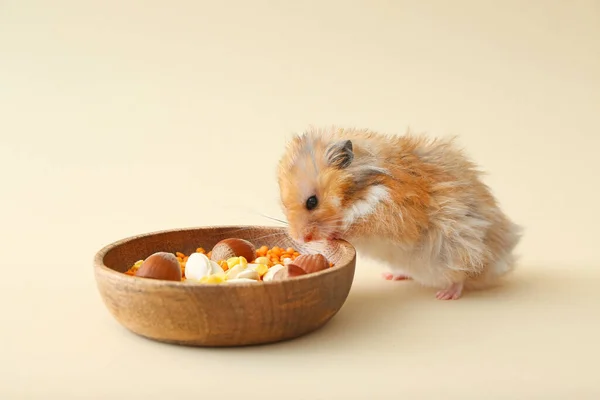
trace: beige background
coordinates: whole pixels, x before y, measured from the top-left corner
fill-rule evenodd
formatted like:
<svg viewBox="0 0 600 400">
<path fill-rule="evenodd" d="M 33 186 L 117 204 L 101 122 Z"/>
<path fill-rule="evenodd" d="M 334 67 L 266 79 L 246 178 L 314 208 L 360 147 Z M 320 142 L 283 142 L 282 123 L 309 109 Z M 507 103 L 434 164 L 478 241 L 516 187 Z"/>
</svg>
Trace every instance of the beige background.
<svg viewBox="0 0 600 400">
<path fill-rule="evenodd" d="M 0 283 L 0 399 L 98 398 L 163 399 L 172 394 L 178 398 L 355 399 L 576 399 L 600 399 L 597 361 L 600 354 L 600 254 L 597 246 L 600 121 L 600 1 L 225 1 L 5 1 L 0 1 L 0 214 L 1 276 Z M 97 294 L 91 268 L 93 252 L 111 241 L 146 231 L 208 224 L 269 223 L 260 213 L 280 217 L 274 168 L 286 138 L 311 124 L 365 127 L 401 135 L 408 128 L 436 135 L 458 134 L 468 151 L 489 173 L 488 179 L 506 211 L 526 228 L 520 269 L 503 289 L 470 295 L 457 302 L 437 302 L 432 291 L 379 279 L 380 267 L 360 258 L 356 281 L 345 307 L 325 329 L 297 341 L 267 347 L 232 350 L 202 350 L 161 345 L 130 335 L 108 315 Z"/>
</svg>

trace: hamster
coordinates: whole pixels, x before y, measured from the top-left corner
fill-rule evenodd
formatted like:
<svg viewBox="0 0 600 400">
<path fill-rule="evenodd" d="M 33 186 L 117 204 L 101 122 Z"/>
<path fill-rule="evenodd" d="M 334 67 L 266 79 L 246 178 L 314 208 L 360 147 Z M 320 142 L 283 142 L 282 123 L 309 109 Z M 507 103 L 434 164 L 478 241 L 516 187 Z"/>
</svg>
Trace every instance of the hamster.
<svg viewBox="0 0 600 400">
<path fill-rule="evenodd" d="M 382 274 L 388 280 L 411 280 L 436 290 L 436 298 L 442 300 L 460 299 L 466 290 L 488 288 L 514 269 L 517 258 L 514 251 L 522 235 L 522 228 L 511 221 L 503 212 L 490 190 L 482 181 L 480 169 L 456 146 L 454 138 L 438 139 L 408 133 L 402 137 L 363 129 L 333 128 L 324 129 L 312 128 L 290 140 L 278 164 L 277 176 L 282 210 L 287 219 L 289 235 L 299 243 L 334 243 L 337 238 L 350 242 L 360 254 L 387 265 L 388 271 Z"/>
</svg>

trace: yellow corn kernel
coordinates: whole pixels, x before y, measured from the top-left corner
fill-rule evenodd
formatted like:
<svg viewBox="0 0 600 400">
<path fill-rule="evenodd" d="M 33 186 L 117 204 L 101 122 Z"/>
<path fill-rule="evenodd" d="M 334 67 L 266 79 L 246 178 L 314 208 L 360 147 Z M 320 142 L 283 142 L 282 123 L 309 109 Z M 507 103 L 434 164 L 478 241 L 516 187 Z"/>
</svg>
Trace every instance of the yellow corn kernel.
<svg viewBox="0 0 600 400">
<path fill-rule="evenodd" d="M 226 262 L 228 266 L 228 268 L 232 268 L 237 265 L 240 264 L 240 257 L 232 257 L 228 259 L 227 258 Z"/>
<path fill-rule="evenodd" d="M 246 268 L 248 264 L 248 262 L 246 258 L 242 256 L 239 257 L 239 263 L 237 264 L 241 265 L 242 269 Z"/>
<path fill-rule="evenodd" d="M 202 283 L 214 284 L 218 284 L 224 282 L 225 279 L 224 276 L 214 274 L 216 275 L 211 275 L 203 277 L 200 281 Z"/>
<path fill-rule="evenodd" d="M 254 263 L 259 264 L 263 264 L 268 266 L 272 263 L 271 262 L 268 257 L 266 257 L 262 256 L 264 257 L 259 257 L 254 260 Z"/>
<path fill-rule="evenodd" d="M 269 269 L 269 267 L 265 264 L 254 264 L 252 267 L 252 269 L 258 273 L 261 278 Z"/>
</svg>

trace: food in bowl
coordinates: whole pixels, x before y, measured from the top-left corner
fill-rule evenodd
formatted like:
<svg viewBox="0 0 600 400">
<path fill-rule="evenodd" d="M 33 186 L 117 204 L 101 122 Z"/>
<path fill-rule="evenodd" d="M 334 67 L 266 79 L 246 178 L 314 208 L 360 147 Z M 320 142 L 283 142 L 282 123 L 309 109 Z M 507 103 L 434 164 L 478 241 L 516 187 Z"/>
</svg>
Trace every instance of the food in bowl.
<svg viewBox="0 0 600 400">
<path fill-rule="evenodd" d="M 323 254 L 300 254 L 296 249 L 262 246 L 256 249 L 252 243 L 243 239 L 229 238 L 219 242 L 208 252 L 202 247 L 198 247 L 195 252 L 187 255 L 181 252 L 172 253 L 164 252 L 157 252 L 143 260 L 139 260 L 127 270 L 124 274 L 151 279 L 178 281 L 189 283 L 227 284 L 248 282 L 253 283 L 290 279 L 300 276 L 317 272 L 333 266 Z"/>
</svg>

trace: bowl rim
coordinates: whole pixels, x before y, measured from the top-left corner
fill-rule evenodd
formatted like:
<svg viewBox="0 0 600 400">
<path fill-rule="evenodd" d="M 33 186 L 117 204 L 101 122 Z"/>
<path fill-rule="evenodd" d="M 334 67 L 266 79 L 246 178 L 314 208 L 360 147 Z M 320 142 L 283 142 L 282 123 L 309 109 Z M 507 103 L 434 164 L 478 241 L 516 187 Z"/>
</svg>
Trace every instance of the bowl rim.
<svg viewBox="0 0 600 400">
<path fill-rule="evenodd" d="M 216 288 L 228 288 L 253 287 L 259 287 L 286 284 L 291 284 L 296 281 L 314 279 L 327 274 L 331 274 L 346 268 L 355 268 L 357 253 L 355 247 L 349 242 L 343 239 L 336 239 L 331 242 L 338 243 L 352 252 L 350 261 L 342 265 L 338 265 L 316 272 L 295 277 L 292 279 L 277 281 L 244 282 L 228 284 L 215 284 L 196 282 L 172 281 L 166 280 L 152 279 L 128 275 L 110 268 L 104 264 L 104 258 L 110 251 L 126 243 L 147 237 L 176 232 L 183 232 L 204 230 L 211 229 L 251 228 L 258 229 L 273 229 L 285 231 L 285 227 L 278 226 L 262 225 L 223 224 L 219 225 L 192 226 L 187 227 L 157 230 L 125 237 L 105 245 L 96 252 L 93 259 L 94 269 L 97 281 L 99 273 L 119 279 L 126 280 L 135 284 L 143 285 L 167 287 L 178 287 L 184 290 L 194 288 L 213 288 L 213 290 L 220 290 Z"/>
</svg>

